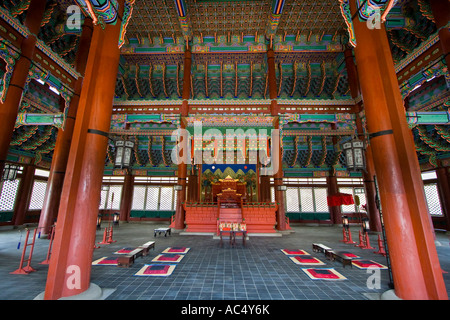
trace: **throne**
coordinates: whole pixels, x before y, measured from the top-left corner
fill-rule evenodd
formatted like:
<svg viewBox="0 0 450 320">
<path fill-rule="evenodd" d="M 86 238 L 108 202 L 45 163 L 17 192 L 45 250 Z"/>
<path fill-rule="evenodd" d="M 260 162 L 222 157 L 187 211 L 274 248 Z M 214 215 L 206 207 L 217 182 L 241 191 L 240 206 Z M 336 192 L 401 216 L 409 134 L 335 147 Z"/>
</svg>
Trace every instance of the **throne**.
<svg viewBox="0 0 450 320">
<path fill-rule="evenodd" d="M 224 179 L 219 179 L 219 182 L 212 185 L 213 201 L 223 203 L 230 203 L 228 204 L 234 203 L 240 207 L 241 200 L 245 200 L 246 188 L 246 183 L 241 183 L 238 179 L 234 179 L 228 176 Z"/>
</svg>

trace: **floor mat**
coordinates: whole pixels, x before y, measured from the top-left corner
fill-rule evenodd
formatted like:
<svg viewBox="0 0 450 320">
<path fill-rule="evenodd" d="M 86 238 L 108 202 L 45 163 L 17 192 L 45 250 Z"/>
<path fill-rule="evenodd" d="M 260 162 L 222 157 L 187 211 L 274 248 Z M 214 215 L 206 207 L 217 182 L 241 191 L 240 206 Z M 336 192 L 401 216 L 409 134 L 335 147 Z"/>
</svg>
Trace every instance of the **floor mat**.
<svg viewBox="0 0 450 320">
<path fill-rule="evenodd" d="M 179 254 L 186 254 L 190 249 L 191 248 L 181 247 L 169 247 L 162 251 L 162 253 Z"/>
<path fill-rule="evenodd" d="M 163 277 L 171 275 L 176 267 L 176 265 L 155 264 L 149 264 L 151 265 L 146 264 L 134 275 L 137 276 L 158 276 Z"/>
<path fill-rule="evenodd" d="M 353 259 L 352 264 L 358 268 L 363 269 L 374 268 L 387 269 L 387 267 L 381 264 L 371 260 L 354 260 Z"/>
<path fill-rule="evenodd" d="M 124 248 L 123 248 L 113 253 L 116 254 L 127 254 L 131 252 L 137 248 L 126 247 Z"/>
<path fill-rule="evenodd" d="M 172 263 L 176 263 L 181 261 L 184 257 L 184 255 L 178 254 L 160 254 L 153 259 L 152 262 L 164 262 L 168 263 L 168 262 Z"/>
<path fill-rule="evenodd" d="M 346 280 L 347 278 L 332 268 L 302 268 L 302 271 L 306 273 L 311 279 L 316 280 Z"/>
<path fill-rule="evenodd" d="M 361 257 L 351 252 L 345 251 L 338 251 L 335 253 L 337 253 L 349 258 L 356 259 L 360 258 Z"/>
<path fill-rule="evenodd" d="M 96 260 L 92 262 L 92 265 L 117 265 L 118 263 L 118 257 L 103 257 L 101 258 Z"/>
<path fill-rule="evenodd" d="M 281 249 L 282 252 L 287 255 L 309 255 L 309 253 L 303 250 L 297 249 L 292 250 L 288 249 Z"/>
<path fill-rule="evenodd" d="M 299 256 L 290 256 L 289 258 L 295 263 L 301 265 L 325 265 L 325 263 L 318 259 L 309 255 L 301 255 Z"/>
</svg>

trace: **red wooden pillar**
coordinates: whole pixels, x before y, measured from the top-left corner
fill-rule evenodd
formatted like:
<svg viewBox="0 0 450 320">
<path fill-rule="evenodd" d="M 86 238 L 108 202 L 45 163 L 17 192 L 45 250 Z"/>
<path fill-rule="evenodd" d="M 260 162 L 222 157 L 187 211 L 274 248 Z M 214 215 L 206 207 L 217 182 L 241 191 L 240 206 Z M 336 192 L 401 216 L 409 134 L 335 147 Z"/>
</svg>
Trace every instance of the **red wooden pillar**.
<svg viewBox="0 0 450 320">
<path fill-rule="evenodd" d="M 260 182 L 261 180 L 260 187 L 260 201 L 263 202 L 271 202 L 271 198 L 270 181 L 270 176 L 260 176 Z"/>
<path fill-rule="evenodd" d="M 120 53 L 118 46 L 121 25 L 119 21 L 114 25 L 106 25 L 104 29 L 100 26 L 95 26 L 93 33 L 76 119 L 60 204 L 56 229 L 49 268 L 44 299 L 55 299 L 77 295 L 89 289 L 90 281 L 92 258 L 96 235 L 96 223 L 108 138 Z M 118 15 L 122 15 L 125 0 L 119 0 Z"/>
<path fill-rule="evenodd" d="M 329 196 L 335 194 L 339 192 L 339 189 L 336 176 L 331 174 L 326 178 L 327 184 L 327 191 Z M 341 215 L 342 217 L 340 206 L 331 206 L 330 208 L 329 206 L 330 218 L 332 224 L 341 224 L 342 222 Z"/>
<path fill-rule="evenodd" d="M 326 180 L 327 180 L 327 186 L 328 196 L 330 196 L 339 192 L 339 187 L 337 182 L 337 178 L 335 174 L 335 170 L 330 170 L 329 175 Z M 342 222 L 342 216 L 341 207 L 339 206 L 331 206 L 333 207 L 329 207 L 330 217 L 332 224 L 341 224 Z M 338 150 L 338 141 L 336 136 L 332 136 L 332 142 L 335 149 L 336 150 Z M 331 128 L 332 130 L 336 130 L 336 123 L 331 123 Z"/>
<path fill-rule="evenodd" d="M 20 50 L 21 50 L 21 57 L 16 61 L 6 96 L 4 102 L 0 104 L 0 119 L 2 119 L 2 124 L 0 127 L 0 173 L 3 172 L 4 167 L 10 145 L 25 84 L 28 77 L 29 70 L 31 65 L 36 43 L 36 36 L 40 29 L 41 22 L 46 6 L 46 0 L 31 0 L 24 23 L 30 32 L 27 38 L 23 39 Z"/>
<path fill-rule="evenodd" d="M 438 167 L 436 170 L 437 181 L 437 185 L 441 203 L 442 212 L 446 220 L 446 230 L 450 230 L 450 178 L 449 167 Z"/>
<path fill-rule="evenodd" d="M 286 226 L 284 192 L 277 189 L 283 184 L 282 154 L 281 145 L 282 136 L 277 136 L 280 141 L 278 150 L 273 150 L 277 153 L 276 157 L 273 153 L 272 156 L 271 162 L 277 161 L 271 165 L 278 170 L 274 173 L 275 202 L 278 204 L 277 216 L 276 217 L 277 224 L 276 228 L 281 231 L 286 230 Z M 276 83 L 275 60 L 274 52 L 271 46 L 267 51 L 268 77 L 269 96 L 271 100 L 270 110 L 271 116 L 278 117 L 279 109 L 277 103 L 277 87 Z M 279 130 L 280 126 L 279 119 L 277 118 L 274 125 L 274 130 Z"/>
<path fill-rule="evenodd" d="M 174 229 L 181 230 L 185 229 L 185 211 L 182 204 L 185 202 L 186 194 L 187 163 L 188 159 L 187 154 L 188 147 L 187 135 L 184 135 L 179 143 L 180 148 L 178 168 L 178 182 L 177 184 L 181 186 L 181 190 L 176 191 L 177 193 L 177 198 L 175 214 L 175 220 Z M 186 128 L 183 118 L 188 116 L 189 111 L 188 100 L 190 96 L 191 72 L 191 52 L 187 42 L 185 52 L 183 80 L 182 105 L 180 110 L 181 118 L 181 124 L 180 126 L 181 130 L 185 130 Z"/>
<path fill-rule="evenodd" d="M 439 31 L 439 37 L 441 46 L 447 67 L 450 67 L 450 30 L 445 27 L 450 19 L 450 2 L 445 0 L 430 0 L 429 2 L 436 26 Z M 438 181 L 438 185 L 442 209 L 446 219 L 447 230 L 450 230 L 450 202 L 449 198 L 450 192 L 450 182 L 448 168 L 444 167 L 438 167 L 436 171 Z"/>
<path fill-rule="evenodd" d="M 186 187 L 187 167 L 187 163 L 188 159 L 187 154 L 187 150 L 188 146 L 187 141 L 187 135 L 184 135 L 180 137 L 179 145 L 181 149 L 179 150 L 178 167 L 178 180 L 177 184 L 182 188 L 176 191 L 177 193 L 177 200 L 175 214 L 175 222 L 174 229 L 181 230 L 185 229 L 185 211 L 183 207 L 186 197 Z M 182 120 L 181 125 L 181 129 L 185 130 L 186 126 Z"/>
<path fill-rule="evenodd" d="M 23 224 L 25 220 L 26 213 L 29 207 L 31 197 L 33 189 L 35 169 L 34 163 L 29 165 L 25 165 L 23 170 L 22 177 L 18 189 L 16 202 L 13 219 L 14 226 L 19 226 Z"/>
<path fill-rule="evenodd" d="M 184 57 L 184 65 L 183 82 L 182 101 L 182 105 L 180 111 L 182 117 L 184 117 L 188 116 L 188 100 L 190 96 L 191 88 L 191 75 L 192 55 L 191 50 L 188 46 L 188 43 L 187 45 Z"/>
<path fill-rule="evenodd" d="M 189 175 L 189 181 L 187 189 L 187 197 L 188 201 L 199 201 L 199 192 L 198 194 L 199 186 L 199 177 L 198 173 L 192 171 L 191 169 L 191 173 Z"/>
<path fill-rule="evenodd" d="M 429 2 L 436 26 L 439 31 L 439 36 L 440 42 L 444 57 L 447 65 L 450 69 L 450 54 L 449 56 L 450 48 L 450 30 L 446 27 L 445 27 L 450 20 L 450 2 L 447 0 L 429 0 Z"/>
<path fill-rule="evenodd" d="M 353 24 L 357 43 L 355 54 L 368 127 L 379 189 L 388 246 L 390 254 L 395 293 L 400 299 L 448 299 L 434 242 L 434 234 L 426 205 L 418 161 L 411 131 L 407 125 L 404 109 L 384 24 L 378 29 L 369 29 L 366 23 L 353 18 Z M 357 10 L 355 1 L 350 1 L 352 15 L 355 15 Z"/>
<path fill-rule="evenodd" d="M 279 112 L 277 102 L 277 86 L 276 82 L 275 61 L 274 52 L 272 47 L 270 47 L 267 51 L 268 76 L 269 97 L 271 101 L 270 110 L 271 115 L 273 116 L 277 116 Z"/>
<path fill-rule="evenodd" d="M 367 144 L 365 153 L 366 163 L 366 169 L 363 173 L 363 180 L 366 198 L 366 203 L 369 219 L 369 226 L 372 231 L 380 232 L 382 231 L 380 214 L 375 202 L 376 194 L 376 190 L 374 178 L 375 172 L 373 164 L 371 146 Z M 360 89 L 357 68 L 354 62 L 352 49 L 348 48 L 344 51 L 345 57 L 345 61 L 350 89 L 352 98 L 356 99 L 360 94 Z M 360 118 L 357 114 L 356 119 L 357 132 L 361 140 L 365 140 L 363 134 L 363 126 Z M 361 101 L 358 106 L 357 112 L 362 111 Z"/>
<path fill-rule="evenodd" d="M 375 170 L 373 161 L 372 156 L 372 150 L 370 145 L 366 147 L 365 155 L 366 153 L 366 172 L 363 174 L 366 199 L 367 210 L 368 212 L 370 229 L 371 231 L 380 232 L 382 231 L 381 220 L 380 214 L 376 204 L 376 189 L 374 177 L 375 175 Z"/>
<path fill-rule="evenodd" d="M 120 215 L 119 220 L 122 221 L 128 221 L 130 216 L 131 209 L 133 197 L 134 185 L 134 177 L 131 173 L 127 173 L 125 176 L 122 192 L 121 201 L 120 211 Z"/>
<path fill-rule="evenodd" d="M 39 226 L 41 229 L 41 236 L 44 237 L 50 232 L 51 226 L 57 217 L 60 200 L 71 142 L 75 122 L 75 118 L 77 110 L 83 81 L 83 77 L 79 77 L 75 84 L 75 92 L 70 102 L 69 108 L 65 123 L 65 128 L 58 130 L 47 187 L 46 193 L 43 206 L 40 217 Z M 83 29 L 79 43 L 75 65 L 76 70 L 83 76 L 85 71 L 89 48 L 92 36 L 92 19 L 86 17 L 84 21 Z"/>
<path fill-rule="evenodd" d="M 281 135 L 277 135 L 273 137 L 276 139 L 280 139 L 279 146 L 278 150 L 272 150 L 278 154 L 276 155 L 271 155 L 272 167 L 276 170 L 274 174 L 275 201 L 278 205 L 278 209 L 276 215 L 276 223 L 277 221 L 276 229 L 280 231 L 287 230 L 284 195 L 285 191 L 278 190 L 279 186 L 283 186 L 283 179 L 282 156 L 281 141 L 282 137 Z M 278 117 L 274 125 L 274 129 L 279 130 L 280 126 Z"/>
</svg>

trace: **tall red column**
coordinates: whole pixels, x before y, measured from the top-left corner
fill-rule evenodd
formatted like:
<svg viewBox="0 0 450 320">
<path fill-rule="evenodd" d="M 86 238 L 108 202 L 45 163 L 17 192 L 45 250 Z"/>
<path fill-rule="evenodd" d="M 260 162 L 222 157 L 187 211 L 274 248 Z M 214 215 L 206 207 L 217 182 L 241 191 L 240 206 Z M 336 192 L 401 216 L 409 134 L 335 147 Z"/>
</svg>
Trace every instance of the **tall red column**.
<svg viewBox="0 0 450 320">
<path fill-rule="evenodd" d="M 2 124 L 0 127 L 0 173 L 3 172 L 4 166 L 10 145 L 17 116 L 21 101 L 24 88 L 28 75 L 34 53 L 36 41 L 36 36 L 40 30 L 40 26 L 46 5 L 46 0 L 31 0 L 24 23 L 30 32 L 27 38 L 23 39 L 20 50 L 21 50 L 21 57 L 16 61 L 6 96 L 4 102 L 0 104 L 0 119 L 2 119 Z"/>
<path fill-rule="evenodd" d="M 418 161 L 411 131 L 407 125 L 404 109 L 384 23 L 380 29 L 369 29 L 366 23 L 353 18 L 353 24 L 357 43 L 355 54 L 368 127 L 379 189 L 388 246 L 390 254 L 392 271 L 396 295 L 402 299 L 448 299 L 434 242 L 434 234 L 426 205 Z M 357 10 L 355 1 L 350 1 L 352 16 Z"/>
<path fill-rule="evenodd" d="M 14 226 L 19 226 L 23 224 L 25 220 L 26 213 L 28 209 L 33 189 L 34 180 L 35 168 L 34 164 L 30 164 L 25 166 L 24 167 L 17 194 L 18 196 L 16 201 L 13 219 Z"/>
<path fill-rule="evenodd" d="M 376 194 L 376 190 L 374 178 L 375 173 L 372 156 L 371 146 L 367 144 L 365 153 L 366 163 L 366 169 L 363 173 L 363 181 L 365 190 L 367 211 L 368 213 L 370 230 L 378 232 L 382 231 L 380 214 L 375 202 Z M 357 68 L 354 62 L 352 49 L 348 48 L 344 51 L 345 57 L 345 61 L 350 89 L 352 98 L 356 99 L 360 94 L 360 89 Z M 357 132 L 360 139 L 365 140 L 363 133 L 363 127 L 360 116 L 356 115 L 356 122 Z M 362 111 L 361 101 L 358 107 L 358 112 Z"/>
<path fill-rule="evenodd" d="M 278 190 L 279 186 L 283 186 L 283 179 L 282 156 L 281 142 L 282 136 L 281 135 L 274 137 L 280 139 L 279 147 L 278 150 L 272 150 L 278 154 L 276 155 L 271 155 L 272 166 L 276 169 L 274 176 L 275 200 L 278 205 L 278 209 L 276 215 L 276 223 L 277 221 L 276 229 L 280 231 L 287 230 L 284 195 L 285 191 Z M 280 125 L 279 120 L 277 117 L 274 127 L 275 130 L 280 130 Z"/>
<path fill-rule="evenodd" d="M 134 177 L 130 172 L 125 175 L 125 176 L 122 193 L 120 211 L 120 215 L 119 220 L 122 221 L 128 221 L 130 216 L 131 209 L 133 197 L 134 185 Z"/>
<path fill-rule="evenodd" d="M 187 167 L 187 163 L 188 159 L 187 154 L 187 150 L 188 146 L 187 141 L 187 135 L 185 135 L 180 137 L 181 139 L 179 143 L 180 149 L 179 153 L 178 174 L 178 180 L 177 184 L 182 187 L 177 192 L 177 200 L 175 214 L 175 222 L 174 229 L 179 230 L 183 230 L 185 227 L 185 211 L 183 205 L 185 201 L 186 197 L 186 187 Z M 181 129 L 185 130 L 186 126 L 182 120 L 181 125 Z"/>
<path fill-rule="evenodd" d="M 272 164 L 273 167 L 279 169 L 274 174 L 275 201 L 278 205 L 277 216 L 276 215 L 277 227 L 276 225 L 277 230 L 282 231 L 286 230 L 286 224 L 284 196 L 284 191 L 277 190 L 283 183 L 282 155 L 281 144 L 282 136 L 279 136 L 280 141 L 278 150 L 273 150 L 277 153 L 276 157 L 273 153 L 271 161 L 277 161 L 277 164 Z M 267 51 L 268 77 L 269 98 L 271 99 L 270 112 L 272 116 L 277 117 L 279 112 L 277 101 L 277 87 L 276 83 L 275 60 L 274 50 L 271 46 Z M 275 131 L 280 129 L 280 123 L 278 117 L 275 121 L 274 127 Z"/>
<path fill-rule="evenodd" d="M 331 195 L 336 194 L 339 192 L 339 188 L 337 182 L 337 178 L 335 175 L 331 175 L 331 172 L 330 175 L 326 178 L 327 184 L 327 189 L 328 195 Z M 330 206 L 329 209 L 330 215 L 330 219 L 332 224 L 338 224 L 342 223 L 341 215 L 342 217 L 340 206 Z"/>
<path fill-rule="evenodd" d="M 267 51 L 268 76 L 269 97 L 271 101 L 270 110 L 271 115 L 273 116 L 277 116 L 279 111 L 278 109 L 277 100 L 277 85 L 276 80 L 275 63 L 275 59 L 274 52 L 272 47 L 270 47 Z"/>
<path fill-rule="evenodd" d="M 116 25 L 106 25 L 104 29 L 100 26 L 95 25 L 79 103 L 61 199 L 55 235 L 50 262 L 44 299 L 55 299 L 76 295 L 86 291 L 90 285 L 91 265 L 96 233 L 96 224 L 108 138 L 120 53 L 118 46 L 121 25 L 119 21 Z M 124 0 L 119 0 L 119 17 L 123 14 Z"/>
<path fill-rule="evenodd" d="M 183 230 L 185 226 L 185 211 L 182 204 L 185 202 L 186 194 L 187 163 L 188 160 L 187 153 L 188 148 L 187 137 L 186 135 L 180 139 L 179 145 L 181 149 L 179 154 L 178 173 L 178 185 L 181 186 L 181 190 L 177 190 L 177 198 L 175 214 L 175 220 L 174 229 Z M 182 131 L 186 129 L 183 118 L 188 116 L 188 112 L 189 108 L 188 104 L 188 100 L 190 96 L 191 60 L 191 55 L 192 55 L 187 43 L 184 60 L 184 73 L 183 78 L 182 105 L 180 111 L 181 119 L 181 123 L 180 127 Z"/>
<path fill-rule="evenodd" d="M 447 0 L 429 0 L 430 7 L 433 14 L 434 20 L 436 27 L 439 31 L 439 36 L 440 42 L 444 57 L 447 65 L 450 69 L 450 30 L 446 27 L 445 27 L 450 20 L 450 2 Z"/>
<path fill-rule="evenodd" d="M 380 213 L 377 207 L 376 202 L 376 189 L 374 177 L 376 175 L 373 161 L 372 156 L 372 150 L 370 146 L 367 146 L 365 151 L 366 157 L 366 171 L 363 175 L 364 180 L 363 181 L 365 189 L 366 202 L 369 218 L 370 231 L 380 232 L 382 231 L 381 218 Z"/>
<path fill-rule="evenodd" d="M 429 0 L 429 2 L 436 26 L 439 31 L 439 37 L 441 46 L 447 67 L 450 67 L 450 30 L 445 27 L 450 19 L 450 2 L 445 0 Z M 450 202 L 449 198 L 450 190 L 450 182 L 448 168 L 440 167 L 436 169 L 438 181 L 438 186 L 440 194 L 442 207 L 443 212 L 446 218 L 447 230 L 450 230 Z"/>
<path fill-rule="evenodd" d="M 41 229 L 41 236 L 44 237 L 50 232 L 51 226 L 57 217 L 60 200 L 71 142 L 79 100 L 83 81 L 83 77 L 79 77 L 75 84 L 75 92 L 70 102 L 69 108 L 65 123 L 65 128 L 58 131 L 55 147 L 53 154 L 51 167 L 43 206 L 40 217 L 39 226 Z M 91 18 L 85 18 L 82 33 L 79 42 L 75 64 L 76 71 L 83 76 L 85 71 L 93 29 Z"/>
<path fill-rule="evenodd" d="M 450 176 L 449 167 L 439 167 L 436 169 L 437 181 L 437 185 L 441 203 L 442 212 L 446 220 L 446 229 L 450 231 L 450 196 L 449 198 L 450 192 Z"/>
<path fill-rule="evenodd" d="M 188 46 L 188 43 L 187 45 L 184 57 L 184 68 L 183 79 L 182 102 L 182 106 L 180 112 L 182 117 L 184 117 L 188 115 L 188 100 L 190 96 L 191 88 L 191 75 L 192 55 L 191 50 Z"/>
</svg>

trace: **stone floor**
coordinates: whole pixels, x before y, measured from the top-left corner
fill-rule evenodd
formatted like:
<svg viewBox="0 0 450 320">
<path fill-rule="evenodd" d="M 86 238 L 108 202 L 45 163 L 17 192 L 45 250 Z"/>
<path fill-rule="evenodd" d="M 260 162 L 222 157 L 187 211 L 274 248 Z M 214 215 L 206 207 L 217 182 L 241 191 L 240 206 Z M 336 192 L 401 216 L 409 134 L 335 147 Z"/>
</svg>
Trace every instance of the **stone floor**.
<svg viewBox="0 0 450 320">
<path fill-rule="evenodd" d="M 116 266 L 92 266 L 91 281 L 104 290 L 104 300 L 374 300 L 379 299 L 380 294 L 389 290 L 389 274 L 387 270 L 381 270 L 380 288 L 371 288 L 371 272 L 353 267 L 343 267 L 341 263 L 328 261 L 323 254 L 312 252 L 312 243 L 318 242 L 337 250 L 348 250 L 366 259 L 387 265 L 386 258 L 369 250 L 364 250 L 349 244 L 342 243 L 342 227 L 293 225 L 292 232 L 274 236 L 250 236 L 245 247 L 239 242 L 232 248 L 227 241 L 221 247 L 219 240 L 209 235 L 186 235 L 182 233 L 173 233 L 167 236 L 161 235 L 154 236 L 153 229 L 160 227 L 168 227 L 167 223 L 124 223 L 114 229 L 114 243 L 106 245 L 94 250 L 93 260 L 106 256 L 111 256 L 118 249 L 140 245 L 151 240 L 156 240 L 155 250 L 151 250 L 148 256 L 139 259 L 129 268 L 120 268 Z M 31 265 L 36 271 L 25 275 L 9 274 L 19 267 L 26 232 L 23 228 L 0 227 L 0 300 L 32 300 L 44 291 L 48 266 L 39 263 L 46 258 L 49 240 L 37 238 L 32 258 Z M 348 279 L 336 281 L 312 280 L 280 249 L 303 249 L 325 263 L 324 268 L 333 268 Z M 139 277 L 134 274 L 169 246 L 188 246 L 190 250 L 178 264 L 173 273 L 167 277 Z M 450 272 L 450 251 L 448 234 L 437 233 L 437 247 L 442 269 Z M 447 289 L 450 296 L 450 273 L 443 273 Z M 371 245 L 377 249 L 377 235 L 370 234 Z M 359 228 L 352 227 L 353 240 L 357 241 Z M 102 241 L 102 231 L 97 231 L 97 242 Z M 21 246 L 17 248 L 20 240 Z"/>
</svg>

